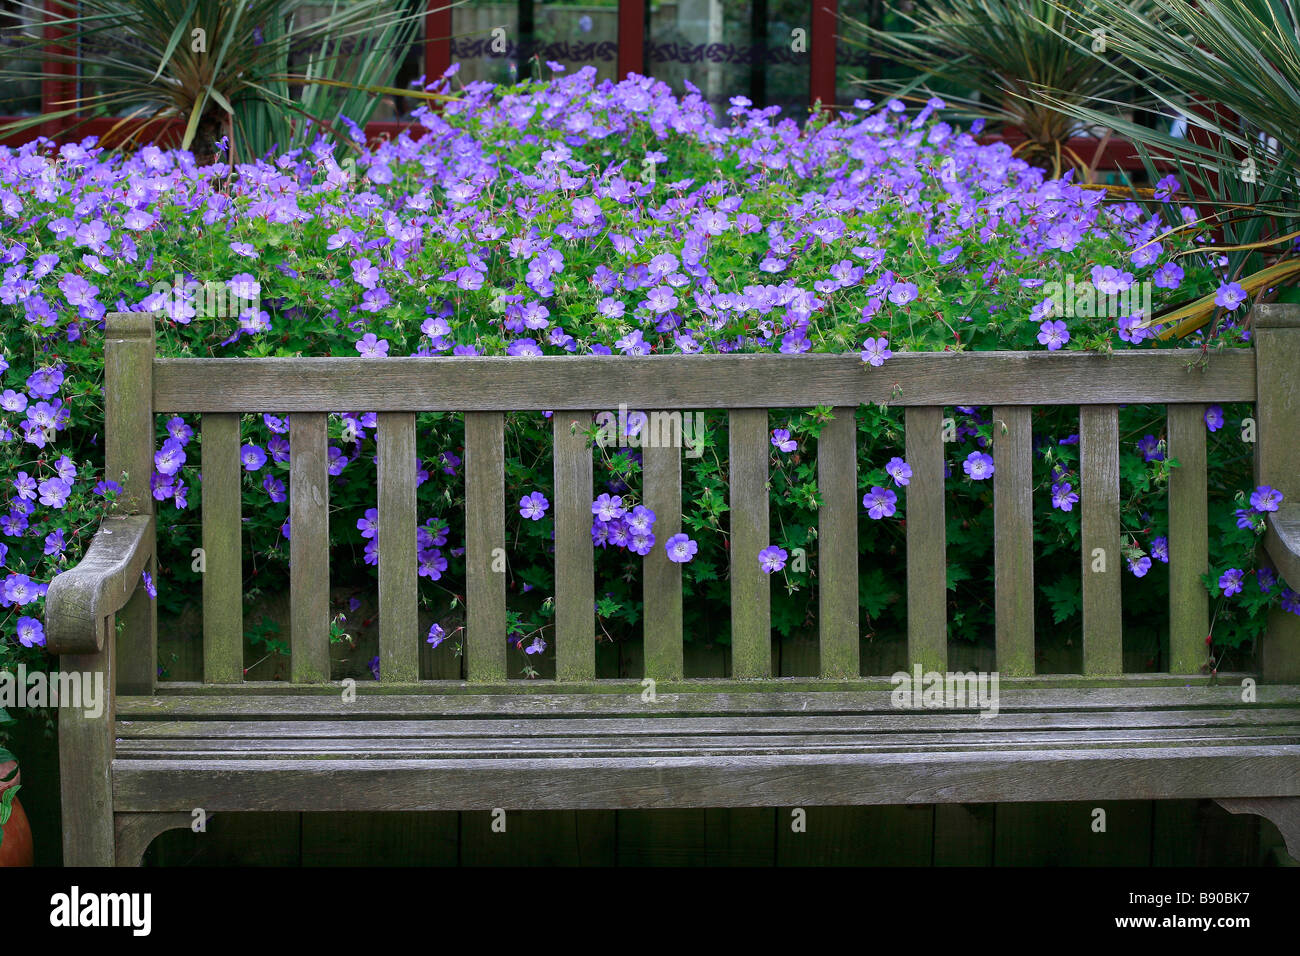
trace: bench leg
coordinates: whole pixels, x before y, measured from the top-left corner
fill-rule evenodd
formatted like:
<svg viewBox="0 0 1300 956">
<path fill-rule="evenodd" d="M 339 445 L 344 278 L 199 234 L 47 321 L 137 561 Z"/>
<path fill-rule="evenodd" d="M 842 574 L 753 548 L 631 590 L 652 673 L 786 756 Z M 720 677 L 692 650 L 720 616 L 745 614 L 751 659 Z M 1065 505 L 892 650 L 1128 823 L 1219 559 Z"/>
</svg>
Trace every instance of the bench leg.
<svg viewBox="0 0 1300 956">
<path fill-rule="evenodd" d="M 1227 798 L 1215 800 L 1225 809 L 1234 814 L 1253 814 L 1265 817 L 1277 826 L 1283 837 L 1287 851 L 1292 858 L 1300 863 L 1300 797 L 1285 797 L 1235 798 Z"/>
<path fill-rule="evenodd" d="M 116 865 L 120 867 L 137 867 L 141 865 L 144 853 L 156 837 L 167 830 L 190 827 L 193 819 L 192 813 L 183 812 L 158 812 L 114 813 L 114 825 L 116 840 Z"/>
</svg>

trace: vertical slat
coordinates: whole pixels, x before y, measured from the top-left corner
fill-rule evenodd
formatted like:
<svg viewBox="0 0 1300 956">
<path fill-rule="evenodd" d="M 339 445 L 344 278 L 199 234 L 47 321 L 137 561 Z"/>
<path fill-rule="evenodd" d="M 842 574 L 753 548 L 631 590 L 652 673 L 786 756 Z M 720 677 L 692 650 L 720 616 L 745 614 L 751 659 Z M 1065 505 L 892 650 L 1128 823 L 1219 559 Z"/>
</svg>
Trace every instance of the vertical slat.
<svg viewBox="0 0 1300 956">
<path fill-rule="evenodd" d="M 645 675 L 656 680 L 677 680 L 684 676 L 682 617 L 682 584 L 681 565 L 669 560 L 665 548 L 667 541 L 681 530 L 682 507 L 681 496 L 681 451 L 676 445 L 665 443 L 645 446 L 642 450 L 642 462 L 645 504 L 656 516 L 654 528 L 656 543 L 650 554 L 644 557 L 643 608 Z"/>
<path fill-rule="evenodd" d="M 156 511 L 150 485 L 155 447 L 155 426 L 152 397 L 152 368 L 155 352 L 153 318 L 150 314 L 112 313 L 107 316 L 105 342 L 105 440 L 106 478 L 121 483 L 123 490 L 116 513 L 153 515 Z M 116 640 L 116 689 L 119 694 L 146 695 L 153 693 L 158 666 L 157 645 L 156 602 L 140 587 L 117 616 L 120 632 Z M 157 580 L 156 559 L 151 559 L 149 573 Z M 153 552 L 155 533 L 151 530 L 149 545 Z"/>
<path fill-rule="evenodd" d="M 591 452 L 587 445 L 587 432 L 593 423 L 590 411 L 554 411 L 553 417 L 555 494 L 556 672 L 557 680 L 589 680 L 595 677 L 594 549 L 591 542 L 593 472 Z"/>
<path fill-rule="evenodd" d="M 416 460 L 415 415 L 409 412 L 391 412 L 378 414 L 378 521 L 379 635 L 380 679 L 385 682 L 413 682 L 419 679 L 418 649 L 416 530 Z"/>
<path fill-rule="evenodd" d="M 908 657 L 911 668 L 920 665 L 924 672 L 947 670 L 946 559 L 944 452 L 942 439 L 943 407 L 915 406 L 905 410 L 905 454 L 912 471 L 906 498 L 908 620 Z"/>
<path fill-rule="evenodd" d="M 818 520 L 818 561 L 820 652 L 820 675 L 825 678 L 856 678 L 859 674 L 858 547 L 858 514 L 856 436 L 856 416 L 854 407 L 833 408 L 834 419 L 823 428 L 818 440 L 818 481 L 822 499 Z"/>
<path fill-rule="evenodd" d="M 467 678 L 474 683 L 506 680 L 507 653 L 506 576 L 504 566 L 504 415 L 499 412 L 467 412 L 465 416 L 467 615 Z"/>
<path fill-rule="evenodd" d="M 1205 404 L 1168 405 L 1168 455 L 1180 464 L 1171 471 L 1169 486 L 1170 671 L 1177 674 L 1197 674 L 1207 657 L 1205 637 L 1208 632 L 1209 610 L 1208 592 L 1200 578 L 1208 569 L 1208 506 Z"/>
<path fill-rule="evenodd" d="M 329 604 L 328 470 L 326 416 L 322 413 L 295 412 L 290 417 L 290 616 L 291 680 L 298 683 L 315 683 L 328 681 L 330 677 L 329 646 Z"/>
<path fill-rule="evenodd" d="M 1122 673 L 1121 594 L 1122 563 L 1119 509 L 1118 407 L 1113 405 L 1084 405 L 1080 410 L 1082 585 L 1083 611 L 1083 670 L 1085 675 L 1110 675 Z"/>
<path fill-rule="evenodd" d="M 1034 639 L 1034 567 L 1032 501 L 1032 439 L 1031 408 L 1026 406 L 996 406 L 994 411 L 993 456 L 994 460 L 995 632 L 997 671 L 1004 676 L 1025 676 L 1035 674 Z"/>
<path fill-rule="evenodd" d="M 202 415 L 201 434 L 202 471 L 202 520 L 203 572 L 202 580 L 203 640 L 203 678 L 206 683 L 235 683 L 244 680 L 243 647 L 241 473 L 239 458 L 240 418 L 238 414 L 211 413 Z"/>
<path fill-rule="evenodd" d="M 731 573 L 732 676 L 740 679 L 771 676 L 770 582 L 759 561 L 759 552 L 770 544 L 769 519 L 768 464 L 770 441 L 767 409 L 736 409 L 729 412 Z"/>
</svg>

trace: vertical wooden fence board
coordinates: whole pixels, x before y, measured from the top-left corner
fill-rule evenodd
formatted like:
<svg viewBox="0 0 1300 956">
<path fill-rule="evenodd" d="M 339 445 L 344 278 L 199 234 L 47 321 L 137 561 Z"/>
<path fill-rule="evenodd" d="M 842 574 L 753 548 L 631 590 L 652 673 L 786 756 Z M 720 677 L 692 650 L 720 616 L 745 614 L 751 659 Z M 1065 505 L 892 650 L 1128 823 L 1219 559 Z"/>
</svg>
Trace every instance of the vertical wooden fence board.
<svg viewBox="0 0 1300 956">
<path fill-rule="evenodd" d="M 201 427 L 202 481 L 202 531 L 203 565 L 202 580 L 203 680 L 209 683 L 234 683 L 244 680 L 242 570 L 241 471 L 239 458 L 240 416 L 236 414 L 204 414 Z"/>
<path fill-rule="evenodd" d="M 820 676 L 827 678 L 854 678 L 859 676 L 858 541 L 858 516 L 860 503 L 857 492 L 856 419 L 853 406 L 834 407 L 834 419 L 824 427 L 819 437 L 817 450 L 819 490 L 823 499 L 818 518 L 818 565 L 820 652 Z"/>
<path fill-rule="evenodd" d="M 1086 405 L 1080 407 L 1081 512 L 1083 626 L 1083 667 L 1085 675 L 1116 675 L 1122 673 L 1121 596 L 1122 558 L 1119 500 L 1118 409 L 1116 405 Z"/>
<path fill-rule="evenodd" d="M 460 863 L 466 867 L 495 866 L 573 867 L 578 866 L 609 867 L 615 865 L 615 811 L 518 810 L 506 809 L 503 821 L 506 830 L 493 830 L 494 815 L 488 811 L 465 811 L 460 814 Z"/>
<path fill-rule="evenodd" d="M 507 653 L 506 576 L 504 565 L 504 415 L 499 412 L 466 412 L 465 420 L 467 614 L 466 669 L 468 680 L 475 682 L 505 681 Z"/>
<path fill-rule="evenodd" d="M 1168 671 L 1178 674 L 1197 674 L 1208 656 L 1205 640 L 1209 627 L 1209 595 L 1200 577 L 1208 571 L 1208 515 L 1205 404 L 1168 406 L 1168 455 L 1180 464 L 1172 470 L 1169 483 L 1169 592 L 1170 626 Z"/>
<path fill-rule="evenodd" d="M 665 547 L 669 539 L 680 532 L 682 516 L 681 487 L 681 450 L 674 446 L 655 445 L 642 448 L 645 505 L 657 515 L 654 526 L 656 541 L 651 553 L 644 558 L 644 606 L 643 610 L 645 675 L 659 681 L 683 678 L 682 587 L 681 564 L 669 560 Z"/>
<path fill-rule="evenodd" d="M 417 812 L 393 811 L 389 812 L 344 813 L 307 812 L 302 814 L 301 865 L 305 867 L 372 865 L 390 867 L 419 866 L 454 866 L 458 864 L 459 840 L 458 812 Z"/>
<path fill-rule="evenodd" d="M 295 412 L 290 417 L 290 624 L 290 679 L 297 684 L 329 681 L 329 604 L 328 465 L 326 416 L 322 413 Z"/>
<path fill-rule="evenodd" d="M 416 461 L 415 414 L 408 412 L 378 414 L 378 531 L 379 637 L 380 679 L 386 682 L 412 682 L 419 678 L 417 607 L 418 597 L 416 526 Z"/>
<path fill-rule="evenodd" d="M 943 408 L 933 406 L 908 406 L 905 412 L 905 454 L 912 473 L 906 496 L 908 657 L 910 666 L 921 665 L 924 671 L 945 671 L 947 667 L 947 617 L 944 452 L 942 437 Z"/>
<path fill-rule="evenodd" d="M 591 542 L 593 469 L 591 452 L 587 445 L 587 431 L 592 425 L 591 411 L 557 411 L 553 414 L 555 495 L 556 661 L 557 680 L 589 680 L 595 676 L 594 548 Z"/>
<path fill-rule="evenodd" d="M 769 526 L 768 464 L 770 441 L 767 409 L 730 410 L 730 552 L 732 642 L 732 676 L 738 678 L 769 677 L 772 669 L 772 650 L 770 616 L 770 581 L 759 560 L 759 552 L 771 544 Z"/>
<path fill-rule="evenodd" d="M 995 629 L 996 669 L 1002 676 L 1026 676 L 1035 674 L 1034 643 L 1034 588 L 1032 438 L 1031 408 L 1026 406 L 999 406 L 994 408 L 993 456 L 994 460 Z"/>
</svg>

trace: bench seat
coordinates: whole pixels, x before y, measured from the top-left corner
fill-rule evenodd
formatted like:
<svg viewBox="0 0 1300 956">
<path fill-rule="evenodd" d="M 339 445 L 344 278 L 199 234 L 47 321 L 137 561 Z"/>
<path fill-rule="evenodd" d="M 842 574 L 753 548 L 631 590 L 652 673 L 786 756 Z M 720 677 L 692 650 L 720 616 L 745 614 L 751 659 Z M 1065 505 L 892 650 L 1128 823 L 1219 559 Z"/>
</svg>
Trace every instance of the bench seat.
<svg viewBox="0 0 1300 956">
<path fill-rule="evenodd" d="M 1218 798 L 1300 795 L 1300 685 L 1260 685 L 1255 703 L 1242 703 L 1239 683 L 1204 686 L 1002 688 L 997 720 L 972 711 L 894 709 L 888 690 L 688 692 L 660 693 L 655 703 L 643 702 L 636 682 L 610 681 L 602 693 L 492 692 L 457 684 L 458 693 L 364 693 L 344 704 L 338 693 L 211 693 L 118 698 L 113 780 L 116 811 L 303 811 L 668 808 L 1023 801 Z"/>
</svg>

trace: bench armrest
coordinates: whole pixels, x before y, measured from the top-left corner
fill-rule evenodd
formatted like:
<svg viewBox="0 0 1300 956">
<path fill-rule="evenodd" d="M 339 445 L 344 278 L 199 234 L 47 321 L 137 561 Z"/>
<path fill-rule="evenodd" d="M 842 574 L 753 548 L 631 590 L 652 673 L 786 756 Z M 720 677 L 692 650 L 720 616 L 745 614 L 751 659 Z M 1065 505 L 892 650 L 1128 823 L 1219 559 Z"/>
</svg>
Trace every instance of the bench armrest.
<svg viewBox="0 0 1300 956">
<path fill-rule="evenodd" d="M 140 583 L 152 556 L 152 517 L 144 515 L 105 518 L 81 561 L 51 580 L 46 597 L 45 625 L 48 651 L 57 654 L 92 654 L 103 650 L 106 618 L 124 607 Z"/>
<path fill-rule="evenodd" d="M 1300 588 L 1300 503 L 1283 503 L 1277 512 L 1268 513 L 1264 543 L 1269 556 L 1277 570 L 1292 588 Z"/>
</svg>

